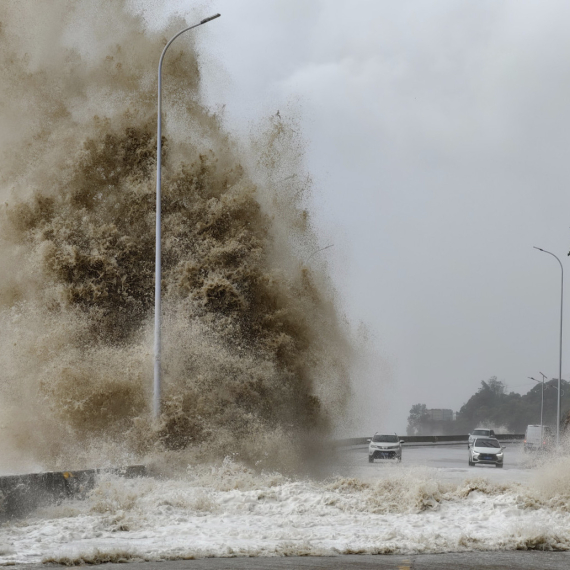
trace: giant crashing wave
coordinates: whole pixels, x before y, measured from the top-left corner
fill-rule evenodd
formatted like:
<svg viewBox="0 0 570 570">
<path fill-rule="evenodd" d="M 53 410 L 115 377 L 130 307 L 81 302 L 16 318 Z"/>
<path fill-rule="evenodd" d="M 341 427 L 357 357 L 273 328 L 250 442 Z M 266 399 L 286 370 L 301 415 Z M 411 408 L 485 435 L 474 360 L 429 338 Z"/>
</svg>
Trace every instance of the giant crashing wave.
<svg viewBox="0 0 570 570">
<path fill-rule="evenodd" d="M 200 101 L 200 57 L 192 38 L 170 52 L 164 67 L 163 226 L 163 414 L 157 423 L 151 417 L 156 139 L 156 60 L 167 38 L 186 24 L 175 19 L 160 33 L 151 31 L 125 1 L 58 1 L 47 4 L 17 0 L 0 5 L 0 101 L 3 208 L 0 255 L 5 270 L 0 279 L 0 337 L 3 345 L 0 414 L 11 444 L 47 467 L 75 468 L 87 465 L 134 461 L 156 454 L 187 452 L 197 460 L 232 455 L 251 464 L 293 468 L 307 455 L 307 443 L 328 433 L 334 418 L 341 418 L 349 396 L 349 364 L 352 352 L 349 333 L 324 266 L 306 262 L 319 243 L 306 208 L 311 183 L 303 170 L 303 146 L 292 118 L 270 117 L 260 123 L 250 141 L 227 132 L 222 115 Z"/>
</svg>

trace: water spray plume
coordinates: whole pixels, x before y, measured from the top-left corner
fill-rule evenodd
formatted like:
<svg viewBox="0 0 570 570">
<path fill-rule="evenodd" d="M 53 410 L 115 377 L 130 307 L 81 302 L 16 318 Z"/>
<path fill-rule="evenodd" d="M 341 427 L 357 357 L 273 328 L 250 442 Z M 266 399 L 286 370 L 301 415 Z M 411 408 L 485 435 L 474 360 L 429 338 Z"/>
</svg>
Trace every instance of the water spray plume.
<svg viewBox="0 0 570 570">
<path fill-rule="evenodd" d="M 252 142 L 231 137 L 222 127 L 223 119 L 200 101 L 201 64 L 193 39 L 165 61 L 165 124 L 162 150 L 163 276 L 163 413 L 157 425 L 151 420 L 154 241 L 154 206 L 156 58 L 168 37 L 183 26 L 176 20 L 158 34 L 147 29 L 142 18 L 127 11 L 127 2 L 60 1 L 45 6 L 32 1 L 7 1 L 0 6 L 0 98 L 3 212 L 0 255 L 5 269 L 0 279 L 0 333 L 3 346 L 0 412 L 8 444 L 47 468 L 89 466 L 143 458 L 156 453 L 186 453 L 198 460 L 230 454 L 259 465 L 294 465 L 304 454 L 304 442 L 325 434 L 342 414 L 349 394 L 349 362 L 353 349 L 328 276 L 302 262 L 319 244 L 304 205 L 309 189 L 294 118 L 262 121 Z M 286 185 L 276 185 L 283 172 L 300 173 Z"/>
</svg>

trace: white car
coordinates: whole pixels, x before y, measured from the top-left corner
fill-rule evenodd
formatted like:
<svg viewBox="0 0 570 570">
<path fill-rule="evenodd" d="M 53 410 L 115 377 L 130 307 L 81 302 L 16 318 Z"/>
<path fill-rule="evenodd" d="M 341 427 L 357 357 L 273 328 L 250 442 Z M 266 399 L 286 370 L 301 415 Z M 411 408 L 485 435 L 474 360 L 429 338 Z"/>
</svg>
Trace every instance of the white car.
<svg viewBox="0 0 570 570">
<path fill-rule="evenodd" d="M 502 447 L 497 439 L 493 438 L 481 437 L 475 439 L 469 450 L 469 466 L 473 466 L 480 464 L 494 465 L 498 468 L 502 468 L 504 463 L 504 446 Z"/>
<path fill-rule="evenodd" d="M 370 439 L 368 439 L 369 444 L 368 457 L 369 462 L 371 463 L 376 459 L 396 459 L 401 462 L 402 456 L 402 443 L 405 443 L 395 433 L 391 434 L 381 434 L 377 433 Z"/>
<path fill-rule="evenodd" d="M 495 438 L 495 434 L 494 430 L 490 429 L 482 428 L 473 430 L 469 435 L 468 442 L 468 449 L 470 448 L 474 440 L 478 437 L 486 437 Z"/>
</svg>

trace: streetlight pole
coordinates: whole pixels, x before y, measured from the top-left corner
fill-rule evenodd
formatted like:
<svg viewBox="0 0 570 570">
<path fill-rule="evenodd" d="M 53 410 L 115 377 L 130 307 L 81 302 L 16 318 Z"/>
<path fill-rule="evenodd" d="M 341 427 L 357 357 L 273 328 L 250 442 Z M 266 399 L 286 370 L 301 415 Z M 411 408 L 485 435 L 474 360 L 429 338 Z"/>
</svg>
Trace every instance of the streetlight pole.
<svg viewBox="0 0 570 570">
<path fill-rule="evenodd" d="M 221 16 L 217 14 L 201 21 L 197 24 L 184 29 L 173 36 L 164 48 L 160 57 L 158 69 L 158 100 L 157 123 L 157 162 L 156 185 L 156 231 L 155 262 L 155 318 L 154 341 L 154 381 L 153 404 L 153 416 L 157 420 L 161 412 L 161 163 L 162 109 L 162 66 L 165 54 L 167 50 L 175 39 L 183 33 L 206 23 Z"/>
<path fill-rule="evenodd" d="M 544 400 L 544 389 L 545 385 L 546 375 L 540 371 L 539 372 L 542 377 L 542 403 Z M 544 438 L 543 431 L 544 433 L 544 428 L 542 420 L 542 415 L 541 417 L 541 443 L 542 441 L 541 446 L 544 445 Z"/>
<path fill-rule="evenodd" d="M 543 374 L 543 378 L 542 382 L 541 382 L 537 380 L 532 377 L 527 377 L 530 379 L 538 383 L 542 383 L 541 400 L 541 412 L 540 416 L 541 434 L 541 447 L 542 449 L 543 441 L 543 415 L 544 393 L 544 384 L 545 378 Z M 540 374 L 542 375 L 541 371 Z"/>
<path fill-rule="evenodd" d="M 536 249 L 540 251 L 552 255 L 558 262 L 561 269 L 561 284 L 560 317 L 559 351 L 559 364 L 558 387 L 557 412 L 556 441 L 556 445 L 559 446 L 560 442 L 560 432 L 561 398 L 561 381 L 562 359 L 562 344 L 563 322 L 563 267 L 559 258 L 554 254 L 539 247 L 533 246 Z"/>
</svg>

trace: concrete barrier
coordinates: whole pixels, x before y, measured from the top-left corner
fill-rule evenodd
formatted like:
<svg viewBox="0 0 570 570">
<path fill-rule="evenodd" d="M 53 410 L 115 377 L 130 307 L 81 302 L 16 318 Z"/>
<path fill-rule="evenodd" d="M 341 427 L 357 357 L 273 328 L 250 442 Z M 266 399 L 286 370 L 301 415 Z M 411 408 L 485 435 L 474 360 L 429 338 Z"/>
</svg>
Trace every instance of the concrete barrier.
<svg viewBox="0 0 570 570">
<path fill-rule="evenodd" d="M 427 444 L 428 443 L 436 444 L 441 443 L 459 443 L 468 441 L 469 435 L 462 435 L 449 435 L 427 436 L 401 436 L 400 439 L 404 441 L 404 445 L 408 444 L 421 443 Z M 366 437 L 362 437 L 345 439 L 336 441 L 337 445 L 341 446 L 362 445 L 366 445 L 371 436 Z M 500 441 L 505 442 L 524 440 L 524 434 L 497 434 L 495 437 Z"/>
<path fill-rule="evenodd" d="M 6 476 L 0 477 L 0 520 L 4 520 L 27 515 L 40 507 L 52 503 L 57 503 L 65 499 L 74 498 L 84 498 L 89 491 L 94 488 L 98 473 L 114 473 L 129 478 L 146 476 L 146 468 L 142 464 L 115 469 L 95 469 L 60 472 L 51 472 Z"/>
</svg>

